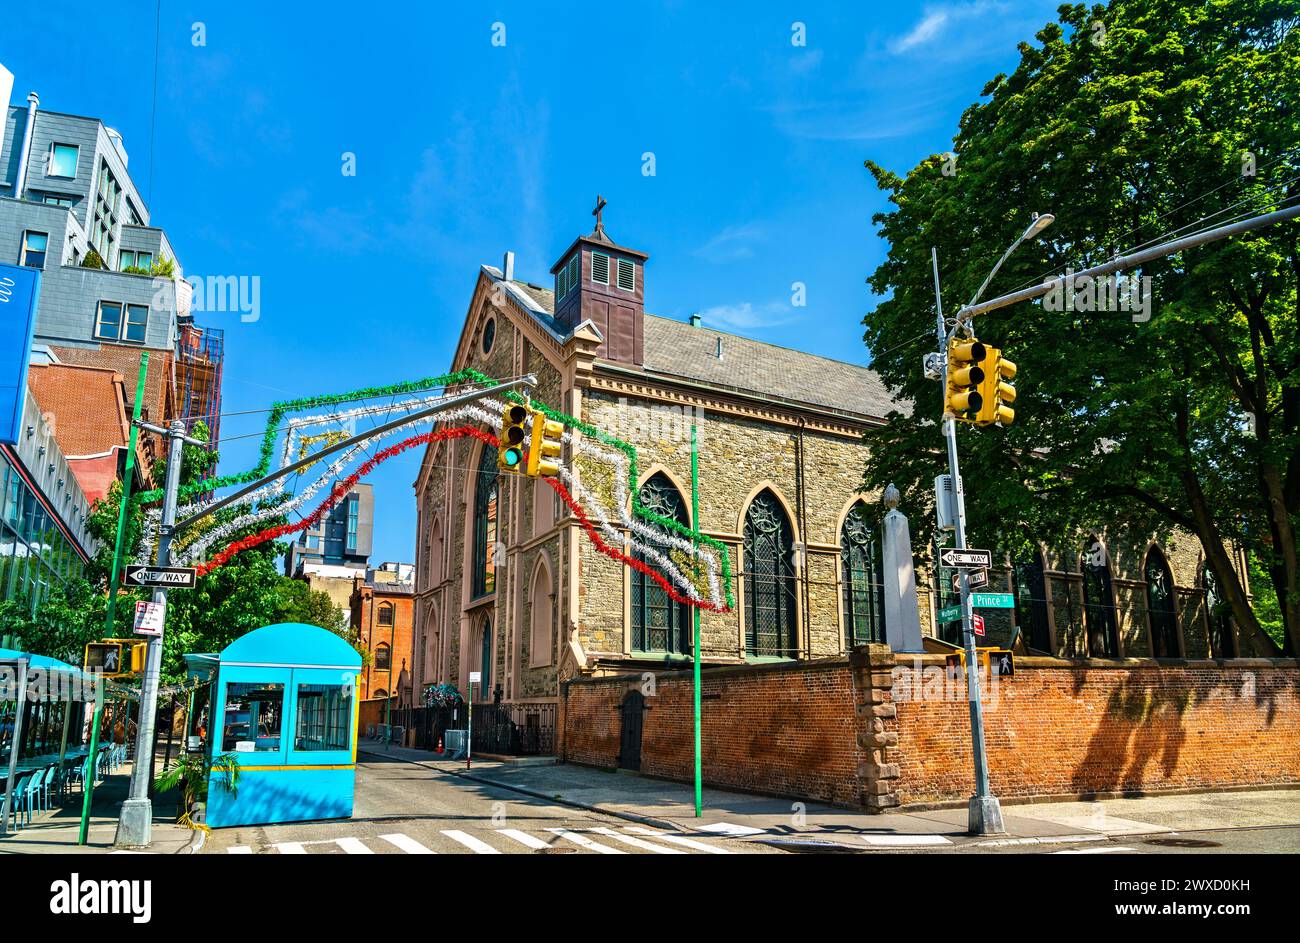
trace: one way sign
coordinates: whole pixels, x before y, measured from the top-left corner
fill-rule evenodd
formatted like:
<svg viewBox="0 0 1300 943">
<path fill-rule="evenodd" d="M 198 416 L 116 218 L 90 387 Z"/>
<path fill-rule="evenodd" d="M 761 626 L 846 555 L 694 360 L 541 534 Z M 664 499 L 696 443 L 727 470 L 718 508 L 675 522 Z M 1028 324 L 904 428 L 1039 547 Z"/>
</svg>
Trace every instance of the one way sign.
<svg viewBox="0 0 1300 943">
<path fill-rule="evenodd" d="M 124 583 L 128 586 L 155 588 L 193 588 L 196 584 L 196 569 L 191 567 L 153 567 L 142 565 L 127 565 Z"/>
<path fill-rule="evenodd" d="M 982 549 L 967 549 L 945 548 L 940 555 L 940 560 L 943 566 L 951 568 L 968 569 L 986 569 L 992 567 L 992 556 L 991 551 Z"/>
</svg>

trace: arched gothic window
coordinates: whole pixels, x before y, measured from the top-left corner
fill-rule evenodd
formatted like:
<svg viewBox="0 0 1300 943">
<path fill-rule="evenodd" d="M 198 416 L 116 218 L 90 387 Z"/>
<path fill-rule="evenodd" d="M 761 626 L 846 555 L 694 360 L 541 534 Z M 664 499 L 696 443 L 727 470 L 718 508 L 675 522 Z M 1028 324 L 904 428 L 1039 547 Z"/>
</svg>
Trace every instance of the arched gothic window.
<svg viewBox="0 0 1300 943">
<path fill-rule="evenodd" d="M 374 669 L 382 671 L 391 670 L 391 651 L 388 643 L 381 643 L 375 648 Z"/>
<path fill-rule="evenodd" d="M 743 540 L 746 622 L 746 651 L 749 656 L 794 657 L 797 653 L 795 629 L 795 580 L 792 557 L 792 531 L 790 522 L 781 504 L 769 489 L 755 497 L 746 514 L 742 536 Z"/>
<path fill-rule="evenodd" d="M 860 501 L 852 507 L 843 524 L 840 537 L 845 641 L 846 648 L 852 648 L 870 643 L 883 643 L 885 639 L 883 581 L 879 543 L 874 529 L 868 519 L 866 504 Z"/>
<path fill-rule="evenodd" d="M 1152 546 L 1148 552 L 1144 566 L 1144 578 L 1146 582 L 1146 598 L 1153 653 L 1157 658 L 1175 658 L 1181 655 L 1178 642 L 1178 627 L 1174 595 L 1174 583 L 1164 554 L 1158 547 Z"/>
<path fill-rule="evenodd" d="M 676 654 L 690 654 L 692 650 L 692 618 L 688 604 L 674 601 L 657 581 L 633 568 L 631 590 L 632 650 L 638 652 Z M 640 506 L 660 516 L 687 526 L 688 518 L 682 495 L 661 471 L 648 479 L 638 493 Z M 671 548 L 664 541 L 646 541 L 651 547 L 667 557 Z M 639 548 L 634 554 L 635 558 L 655 565 Z M 669 529 L 660 525 L 651 525 L 666 536 Z"/>
<path fill-rule="evenodd" d="M 1206 611 L 1209 628 L 1209 642 L 1212 657 L 1229 658 L 1237 657 L 1235 638 L 1229 607 L 1221 592 L 1213 570 L 1207 564 L 1202 567 L 1201 580 L 1205 596 Z"/>
<path fill-rule="evenodd" d="M 1088 647 L 1088 655 L 1092 657 L 1118 657 L 1117 619 L 1113 601 L 1112 584 L 1109 560 L 1105 546 L 1094 536 L 1081 554 L 1080 563 L 1083 587 L 1085 625 Z"/>
<path fill-rule="evenodd" d="M 1027 646 L 1041 652 L 1052 653 L 1048 617 L 1047 593 L 1042 549 L 1036 549 L 1018 559 L 1013 568 L 1013 590 L 1015 598 L 1015 616 L 1018 628 Z"/>
<path fill-rule="evenodd" d="M 493 558 L 495 546 L 497 542 L 498 484 L 497 456 L 493 450 L 485 446 L 482 450 L 475 485 L 475 497 L 473 509 L 473 557 L 471 595 L 476 598 L 492 593 L 495 588 L 495 566 Z"/>
<path fill-rule="evenodd" d="M 553 608 L 551 595 L 549 574 L 544 566 L 538 566 L 535 571 L 530 596 L 530 624 L 529 663 L 530 667 L 550 665 L 552 661 L 553 639 Z"/>
</svg>

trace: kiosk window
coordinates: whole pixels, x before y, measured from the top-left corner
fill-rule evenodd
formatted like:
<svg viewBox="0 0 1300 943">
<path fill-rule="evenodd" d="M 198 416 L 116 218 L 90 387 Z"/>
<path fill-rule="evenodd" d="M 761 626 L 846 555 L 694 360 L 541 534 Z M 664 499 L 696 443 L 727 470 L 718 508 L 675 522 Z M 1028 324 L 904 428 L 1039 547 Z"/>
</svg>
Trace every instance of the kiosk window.
<svg viewBox="0 0 1300 943">
<path fill-rule="evenodd" d="M 343 685 L 299 684 L 297 690 L 297 719 L 294 750 L 302 751 L 346 750 L 350 748 L 350 737 L 352 714 L 352 687 Z"/>
<path fill-rule="evenodd" d="M 223 751 L 247 752 L 258 751 L 276 752 L 280 750 L 284 692 L 284 684 L 231 683 L 227 686 L 222 743 Z"/>
</svg>

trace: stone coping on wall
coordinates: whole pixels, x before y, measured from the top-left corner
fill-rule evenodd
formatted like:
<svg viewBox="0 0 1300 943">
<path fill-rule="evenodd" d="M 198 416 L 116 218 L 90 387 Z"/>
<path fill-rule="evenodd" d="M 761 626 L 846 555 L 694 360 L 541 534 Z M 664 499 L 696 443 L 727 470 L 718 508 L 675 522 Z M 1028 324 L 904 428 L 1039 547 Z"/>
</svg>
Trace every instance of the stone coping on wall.
<svg viewBox="0 0 1300 943">
<path fill-rule="evenodd" d="M 735 677 L 776 672 L 843 669 L 850 665 L 850 656 L 845 655 L 809 660 L 788 660 L 726 665 L 701 665 L 701 674 L 711 679 L 721 676 Z M 693 676 L 693 667 L 675 667 L 664 670 L 648 667 L 642 670 L 617 674 L 575 677 L 561 681 L 561 688 L 576 684 L 620 683 L 639 682 L 646 673 L 653 673 L 657 679 L 689 678 Z"/>
<path fill-rule="evenodd" d="M 1300 668 L 1300 658 L 1266 658 L 1262 657 L 1219 659 L 1193 659 L 1179 658 L 1159 659 L 1147 657 L 1137 658 L 1079 658 L 1067 659 L 1050 656 L 1028 656 L 1016 654 L 1015 659 L 1016 670 L 1023 668 L 1055 669 L 1134 669 L 1187 668 Z M 945 666 L 948 654 L 894 653 L 896 666 L 907 667 L 915 664 Z"/>
</svg>

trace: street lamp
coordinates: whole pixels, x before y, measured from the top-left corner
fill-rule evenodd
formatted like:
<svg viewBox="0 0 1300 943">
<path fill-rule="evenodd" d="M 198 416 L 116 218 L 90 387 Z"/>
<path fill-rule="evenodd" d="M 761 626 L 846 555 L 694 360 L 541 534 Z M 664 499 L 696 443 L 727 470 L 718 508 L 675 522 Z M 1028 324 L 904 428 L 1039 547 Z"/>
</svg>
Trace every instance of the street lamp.
<svg viewBox="0 0 1300 943">
<path fill-rule="evenodd" d="M 1052 223 L 1055 218 L 1053 214 L 1042 214 L 1034 213 L 1030 223 L 1022 234 L 1008 247 L 974 295 L 966 307 L 971 307 L 977 302 L 1005 261 L 1021 244 L 1036 237 Z"/>
</svg>

